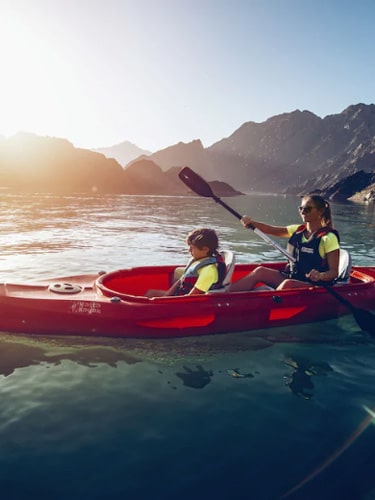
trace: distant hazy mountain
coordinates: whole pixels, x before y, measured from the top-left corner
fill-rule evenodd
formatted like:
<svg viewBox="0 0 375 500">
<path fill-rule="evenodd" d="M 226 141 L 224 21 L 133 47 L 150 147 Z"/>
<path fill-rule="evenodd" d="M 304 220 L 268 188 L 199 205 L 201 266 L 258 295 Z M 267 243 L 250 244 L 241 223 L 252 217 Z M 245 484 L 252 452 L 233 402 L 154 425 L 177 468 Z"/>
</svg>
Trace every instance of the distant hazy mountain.
<svg viewBox="0 0 375 500">
<path fill-rule="evenodd" d="M 19 133 L 5 140 L 0 140 L 0 187 L 16 190 L 36 192 L 42 191 L 72 193 L 73 192 L 108 193 L 122 193 L 122 186 L 123 170 L 116 160 L 107 158 L 102 154 L 88 150 L 74 147 L 70 142 L 65 139 L 38 136 L 33 134 L 25 133 Z"/>
<path fill-rule="evenodd" d="M 120 165 L 124 166 L 133 160 L 143 155 L 147 156 L 151 154 L 151 151 L 144 150 L 138 147 L 134 144 L 128 141 L 121 142 L 122 143 L 108 147 L 98 148 L 92 150 L 104 154 L 108 158 L 114 158 Z"/>
</svg>

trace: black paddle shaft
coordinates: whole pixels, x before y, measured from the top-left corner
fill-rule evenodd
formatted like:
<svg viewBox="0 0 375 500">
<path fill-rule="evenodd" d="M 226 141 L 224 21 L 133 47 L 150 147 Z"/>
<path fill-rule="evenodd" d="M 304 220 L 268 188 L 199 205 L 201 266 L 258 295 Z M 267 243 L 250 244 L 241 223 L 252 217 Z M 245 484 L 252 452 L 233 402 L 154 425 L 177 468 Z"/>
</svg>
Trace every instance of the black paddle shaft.
<svg viewBox="0 0 375 500">
<path fill-rule="evenodd" d="M 208 182 L 188 167 L 187 166 L 182 168 L 178 175 L 182 182 L 198 195 L 212 198 L 215 202 L 220 204 L 228 211 L 238 219 L 242 220 L 242 215 L 224 202 L 217 196 L 216 196 Z M 333 287 L 324 282 L 320 282 L 319 285 L 323 286 L 325 289 L 352 313 L 357 323 L 361 329 L 375 336 L 375 316 L 369 311 L 358 308 L 345 299 L 333 289 Z M 281 247 L 267 235 L 251 224 L 246 225 L 251 229 L 268 243 L 278 250 L 292 262 L 295 262 L 294 257 L 289 254 L 286 250 Z"/>
</svg>

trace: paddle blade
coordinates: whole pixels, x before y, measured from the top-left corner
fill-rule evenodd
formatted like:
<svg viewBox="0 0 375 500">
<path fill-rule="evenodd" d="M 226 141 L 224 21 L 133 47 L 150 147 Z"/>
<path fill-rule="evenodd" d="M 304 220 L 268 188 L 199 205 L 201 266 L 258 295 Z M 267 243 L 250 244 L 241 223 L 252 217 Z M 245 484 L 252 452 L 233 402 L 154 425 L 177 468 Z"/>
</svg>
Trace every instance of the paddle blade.
<svg viewBox="0 0 375 500">
<path fill-rule="evenodd" d="M 199 195 L 205 197 L 213 197 L 215 196 L 209 184 L 205 180 L 192 170 L 188 167 L 183 167 L 179 173 L 179 177 L 182 181 L 186 185 L 193 191 Z"/>
<path fill-rule="evenodd" d="M 353 315 L 357 323 L 360 327 L 363 330 L 369 333 L 370 335 L 375 336 L 375 315 L 368 311 L 361 309 L 356 308 L 352 310 Z"/>
<path fill-rule="evenodd" d="M 350 310 L 354 317 L 359 327 L 370 334 L 375 336 L 375 315 L 369 311 L 359 308 L 355 306 L 350 302 L 339 294 L 334 287 L 323 282 L 319 283 L 322 286 L 341 303 Z"/>
</svg>

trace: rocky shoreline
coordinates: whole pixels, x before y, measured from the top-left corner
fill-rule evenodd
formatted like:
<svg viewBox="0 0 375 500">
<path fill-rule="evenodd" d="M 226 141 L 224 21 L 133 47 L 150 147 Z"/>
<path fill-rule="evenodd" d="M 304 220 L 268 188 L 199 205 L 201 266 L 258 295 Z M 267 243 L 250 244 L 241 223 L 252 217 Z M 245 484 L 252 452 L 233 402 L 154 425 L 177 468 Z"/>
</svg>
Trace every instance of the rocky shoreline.
<svg viewBox="0 0 375 500">
<path fill-rule="evenodd" d="M 349 201 L 367 203 L 374 203 L 375 201 L 375 183 L 363 190 L 356 193 L 348 199 Z"/>
</svg>

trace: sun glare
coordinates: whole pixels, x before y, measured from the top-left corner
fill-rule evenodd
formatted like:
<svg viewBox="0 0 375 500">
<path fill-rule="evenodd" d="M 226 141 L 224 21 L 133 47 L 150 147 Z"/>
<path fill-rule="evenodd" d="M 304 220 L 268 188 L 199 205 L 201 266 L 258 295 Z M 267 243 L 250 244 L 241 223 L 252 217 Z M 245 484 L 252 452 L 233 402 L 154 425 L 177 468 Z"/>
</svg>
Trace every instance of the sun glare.
<svg viewBox="0 0 375 500">
<path fill-rule="evenodd" d="M 71 120 L 71 116 L 66 115 L 74 104 L 81 87 L 75 80 L 69 58 L 65 57 L 62 42 L 58 43 L 58 37 L 47 31 L 47 27 L 33 23 L 28 23 L 26 17 L 15 16 L 10 10 L 5 16 L 1 8 L 0 25 L 0 48 L 2 71 L 0 82 L 0 133 L 9 136 L 21 130 L 39 133 L 43 130 L 53 129 L 53 125 L 58 122 L 63 123 L 67 120 Z"/>
</svg>

